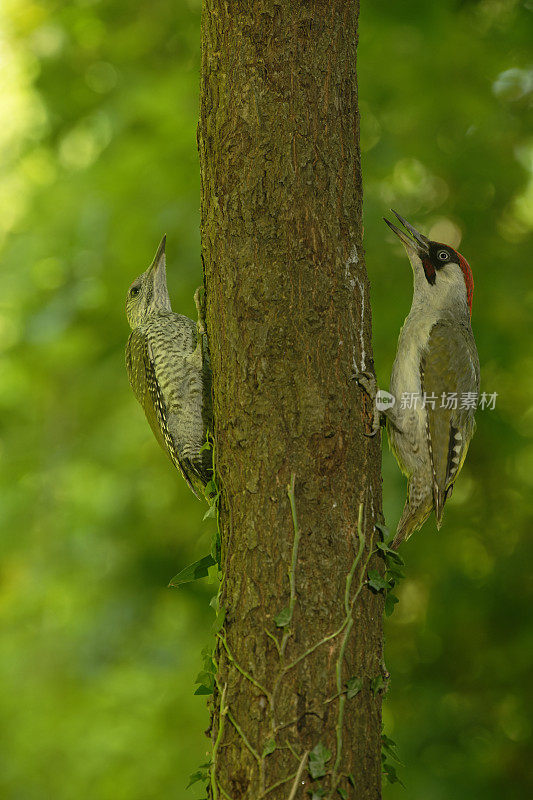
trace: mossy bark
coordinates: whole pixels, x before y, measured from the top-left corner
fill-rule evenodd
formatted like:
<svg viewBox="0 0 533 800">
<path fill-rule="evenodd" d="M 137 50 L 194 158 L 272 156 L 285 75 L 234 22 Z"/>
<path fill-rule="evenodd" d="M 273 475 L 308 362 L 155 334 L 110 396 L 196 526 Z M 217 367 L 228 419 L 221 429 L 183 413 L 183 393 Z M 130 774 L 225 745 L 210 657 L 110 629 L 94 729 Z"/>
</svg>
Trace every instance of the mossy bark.
<svg viewBox="0 0 533 800">
<path fill-rule="evenodd" d="M 376 800 L 381 794 L 381 694 L 372 692 L 370 682 L 382 673 L 382 598 L 364 583 L 378 535 L 374 524 L 381 516 L 380 439 L 365 437 L 370 415 L 363 393 L 352 379 L 353 370 L 373 370 L 369 289 L 362 249 L 362 200 L 356 72 L 358 3 L 351 0 L 292 2 L 285 0 L 204 0 L 202 31 L 202 67 L 199 142 L 202 188 L 202 245 L 207 299 L 206 312 L 214 380 L 216 469 L 222 489 L 221 514 L 223 577 L 221 600 L 227 614 L 216 647 L 218 669 L 211 730 L 215 754 L 210 796 L 249 800 L 308 797 L 308 789 L 326 788 L 329 796 Z M 362 678 L 362 690 L 348 700 L 345 689 L 349 678 Z M 321 752 L 320 744 L 330 752 L 321 771 L 310 754 Z"/>
</svg>

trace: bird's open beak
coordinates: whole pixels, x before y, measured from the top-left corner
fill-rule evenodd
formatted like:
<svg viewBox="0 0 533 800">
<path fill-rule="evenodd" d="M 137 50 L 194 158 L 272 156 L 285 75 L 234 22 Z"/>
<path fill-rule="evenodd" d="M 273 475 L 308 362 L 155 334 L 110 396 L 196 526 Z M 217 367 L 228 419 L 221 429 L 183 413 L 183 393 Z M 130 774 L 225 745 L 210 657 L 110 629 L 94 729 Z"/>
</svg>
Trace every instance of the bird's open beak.
<svg viewBox="0 0 533 800">
<path fill-rule="evenodd" d="M 410 233 L 412 238 L 406 235 L 407 234 L 385 218 L 383 219 L 393 232 L 399 237 L 407 251 L 408 255 L 412 253 L 420 256 L 429 254 L 429 239 L 415 229 L 407 220 L 391 209 L 399 221 Z"/>
</svg>

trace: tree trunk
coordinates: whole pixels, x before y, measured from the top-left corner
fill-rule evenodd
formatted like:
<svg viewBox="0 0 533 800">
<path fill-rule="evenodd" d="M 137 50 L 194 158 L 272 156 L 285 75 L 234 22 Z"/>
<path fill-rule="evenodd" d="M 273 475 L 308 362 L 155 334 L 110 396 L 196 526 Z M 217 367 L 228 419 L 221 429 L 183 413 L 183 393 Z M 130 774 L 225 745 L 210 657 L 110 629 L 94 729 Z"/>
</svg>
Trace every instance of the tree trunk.
<svg viewBox="0 0 533 800">
<path fill-rule="evenodd" d="M 358 2 L 347 0 L 297 2 L 286 0 L 203 0 L 201 106 L 199 136 L 202 188 L 202 245 L 207 299 L 206 314 L 214 380 L 216 469 L 221 492 L 222 575 L 221 602 L 227 613 L 217 639 L 217 673 L 211 730 L 213 757 L 210 791 L 212 797 L 251 800 L 309 798 L 308 790 L 327 789 L 327 797 L 379 798 L 381 782 L 381 697 L 375 679 L 382 674 L 382 595 L 371 592 L 365 579 L 377 542 L 375 523 L 381 516 L 380 439 L 364 436 L 371 415 L 363 394 L 351 377 L 355 369 L 373 370 L 369 289 L 362 249 L 362 201 L 356 73 Z"/>
</svg>

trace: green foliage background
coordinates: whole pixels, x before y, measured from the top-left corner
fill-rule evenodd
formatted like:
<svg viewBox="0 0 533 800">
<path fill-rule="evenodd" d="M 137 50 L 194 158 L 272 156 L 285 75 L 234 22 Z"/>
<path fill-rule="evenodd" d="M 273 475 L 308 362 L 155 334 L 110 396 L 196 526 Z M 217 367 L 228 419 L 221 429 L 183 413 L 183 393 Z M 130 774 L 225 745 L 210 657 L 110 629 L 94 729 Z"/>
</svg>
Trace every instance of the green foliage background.
<svg viewBox="0 0 533 800">
<path fill-rule="evenodd" d="M 122 306 L 129 282 L 148 265 L 162 233 L 168 233 L 169 283 L 175 309 L 194 317 L 192 294 L 199 281 L 199 181 L 195 137 L 198 103 L 200 1 L 133 3 L 122 0 L 3 0 L 0 10 L 0 409 L 2 564 L 0 590 L 0 794 L 5 800 L 195 798 L 200 790 L 185 792 L 186 778 L 205 757 L 205 701 L 191 693 L 213 616 L 207 601 L 215 590 L 205 582 L 171 592 L 166 583 L 179 568 L 208 552 L 211 531 L 201 508 L 160 452 L 127 383 L 122 356 L 128 332 Z M 533 796 L 530 666 L 533 652 L 530 499 L 533 480 L 533 361 L 528 341 L 533 295 L 527 237 L 533 227 L 532 4 L 515 0 L 407 0 L 401 4 L 375 0 L 362 4 L 359 65 L 365 188 L 365 239 L 372 294 L 376 364 L 381 385 L 387 385 L 399 328 L 411 303 L 410 265 L 380 219 L 391 205 L 423 229 L 458 246 L 471 262 L 476 282 L 473 321 L 481 359 L 483 390 L 499 393 L 495 411 L 478 412 L 478 430 L 438 538 L 432 522 L 404 548 L 408 571 L 397 610 L 387 624 L 387 664 L 393 676 L 385 707 L 386 731 L 398 742 L 407 789 L 385 787 L 386 800 L 509 799 Z M 393 527 L 403 505 L 404 483 L 384 445 L 384 489 L 386 517 Z"/>
</svg>

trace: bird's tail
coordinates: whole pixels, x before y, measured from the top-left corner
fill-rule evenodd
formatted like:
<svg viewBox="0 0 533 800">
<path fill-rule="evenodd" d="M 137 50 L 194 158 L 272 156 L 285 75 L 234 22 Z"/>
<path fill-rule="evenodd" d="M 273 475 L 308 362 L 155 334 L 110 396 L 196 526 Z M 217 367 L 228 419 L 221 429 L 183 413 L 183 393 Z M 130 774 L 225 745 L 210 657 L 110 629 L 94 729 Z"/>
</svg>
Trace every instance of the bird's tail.
<svg viewBox="0 0 533 800">
<path fill-rule="evenodd" d="M 451 495 L 453 490 L 453 484 L 452 482 L 444 492 L 438 492 L 438 494 L 435 493 L 435 509 L 436 525 L 438 530 L 440 530 L 442 523 L 444 510 L 444 506 L 446 502 Z"/>
<path fill-rule="evenodd" d="M 413 532 L 421 528 L 433 509 L 433 497 L 430 491 L 421 496 L 417 491 L 413 492 L 413 488 L 410 484 L 408 492 L 408 497 L 403 510 L 402 516 L 398 524 L 396 535 L 392 543 L 392 548 L 397 549 L 401 543 L 409 538 Z"/>
</svg>

